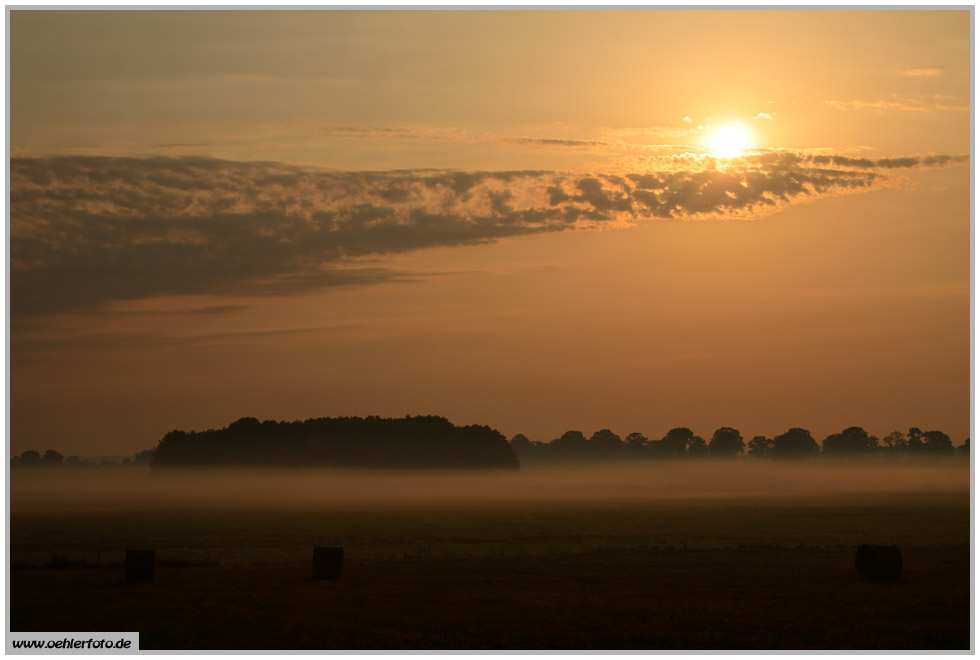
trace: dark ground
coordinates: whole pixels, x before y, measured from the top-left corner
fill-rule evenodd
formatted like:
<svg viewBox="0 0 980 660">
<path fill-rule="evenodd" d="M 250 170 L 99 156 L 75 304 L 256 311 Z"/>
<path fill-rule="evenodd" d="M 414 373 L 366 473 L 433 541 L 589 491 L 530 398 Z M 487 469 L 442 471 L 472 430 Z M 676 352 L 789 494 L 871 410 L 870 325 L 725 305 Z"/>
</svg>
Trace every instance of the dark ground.
<svg viewBox="0 0 980 660">
<path fill-rule="evenodd" d="M 596 649 L 832 649 L 933 650 L 970 648 L 970 583 L 969 506 L 965 498 L 949 496 L 918 505 L 818 506 L 760 506 L 604 504 L 600 506 L 564 505 L 466 510 L 460 508 L 246 514 L 196 512 L 134 516 L 121 513 L 11 516 L 11 626 L 13 631 L 139 631 L 142 649 Z M 906 570 L 895 585 L 858 582 L 853 564 L 856 544 L 867 541 L 900 544 Z M 123 585 L 120 547 L 157 547 L 158 564 L 154 583 Z M 345 546 L 344 574 L 337 582 L 310 579 L 311 545 L 321 543 Z"/>
</svg>

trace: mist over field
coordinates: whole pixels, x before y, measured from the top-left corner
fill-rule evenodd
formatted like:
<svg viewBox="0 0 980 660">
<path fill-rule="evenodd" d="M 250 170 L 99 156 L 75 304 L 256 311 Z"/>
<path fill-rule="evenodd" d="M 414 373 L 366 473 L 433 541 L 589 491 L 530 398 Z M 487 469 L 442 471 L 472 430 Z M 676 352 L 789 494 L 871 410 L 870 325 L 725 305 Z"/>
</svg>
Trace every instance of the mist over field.
<svg viewBox="0 0 980 660">
<path fill-rule="evenodd" d="M 214 469 L 131 466 L 11 470 L 10 502 L 12 627 L 16 630 L 139 630 L 141 649 L 469 649 L 529 648 L 538 649 L 801 649 L 964 649 L 970 647 L 970 471 L 968 460 L 861 463 L 857 462 L 698 459 L 493 470 Z M 905 569 L 898 584 L 862 584 L 855 574 L 855 548 L 864 543 L 900 546 Z M 152 583 L 122 583 L 127 549 L 153 548 L 157 565 Z M 325 545 L 344 549 L 341 579 L 310 579 L 312 547 Z"/>
<path fill-rule="evenodd" d="M 834 504 L 909 503 L 930 495 L 969 496 L 971 474 L 967 462 L 870 463 L 701 461 L 677 461 L 643 464 L 618 463 L 592 466 L 571 466 L 523 469 L 519 471 L 424 471 L 304 469 L 152 469 L 142 467 L 16 472 L 11 479 L 11 510 L 15 513 L 105 512 L 226 509 L 248 511 L 428 507 L 479 507 L 485 505 L 518 505 L 605 502 L 668 503 L 672 502 L 790 504 Z"/>
</svg>

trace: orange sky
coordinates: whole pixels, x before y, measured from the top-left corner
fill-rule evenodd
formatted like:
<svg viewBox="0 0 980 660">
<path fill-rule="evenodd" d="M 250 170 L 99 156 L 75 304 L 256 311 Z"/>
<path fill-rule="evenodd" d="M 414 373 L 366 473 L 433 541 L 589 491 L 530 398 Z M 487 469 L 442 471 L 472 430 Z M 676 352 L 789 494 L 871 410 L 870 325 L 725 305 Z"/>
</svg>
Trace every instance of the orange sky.
<svg viewBox="0 0 980 660">
<path fill-rule="evenodd" d="M 720 425 L 736 426 L 748 437 L 804 426 L 819 439 L 854 424 L 880 435 L 914 426 L 948 432 L 958 446 L 970 432 L 970 15 L 968 11 L 661 11 L 90 12 L 13 10 L 10 20 L 11 451 L 56 449 L 67 455 L 125 455 L 152 446 L 167 430 L 221 427 L 241 416 L 292 420 L 318 416 L 437 414 L 547 441 L 567 430 L 636 432 L 658 439 L 672 426 L 687 426 L 706 438 Z M 749 131 L 751 149 L 736 159 L 715 159 L 707 145 L 717 129 L 734 123 Z"/>
</svg>

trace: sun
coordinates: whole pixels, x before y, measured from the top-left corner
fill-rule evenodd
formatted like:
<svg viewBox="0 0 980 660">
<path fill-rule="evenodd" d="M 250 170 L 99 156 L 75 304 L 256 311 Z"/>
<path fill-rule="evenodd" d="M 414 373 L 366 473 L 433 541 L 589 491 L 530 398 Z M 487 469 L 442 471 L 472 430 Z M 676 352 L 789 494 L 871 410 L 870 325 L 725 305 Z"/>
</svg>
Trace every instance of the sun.
<svg viewBox="0 0 980 660">
<path fill-rule="evenodd" d="M 721 158 L 733 158 L 739 156 L 749 145 L 750 136 L 746 129 L 737 125 L 726 125 L 717 129 L 711 137 L 709 143 L 711 148 L 715 155 Z"/>
</svg>

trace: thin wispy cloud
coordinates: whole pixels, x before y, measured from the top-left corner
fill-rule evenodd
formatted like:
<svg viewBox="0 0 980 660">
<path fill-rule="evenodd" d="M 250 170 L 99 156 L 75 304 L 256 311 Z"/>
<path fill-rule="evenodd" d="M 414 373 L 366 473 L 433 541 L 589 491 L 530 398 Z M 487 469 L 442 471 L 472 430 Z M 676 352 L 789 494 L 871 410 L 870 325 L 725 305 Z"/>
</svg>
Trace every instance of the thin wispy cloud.
<svg viewBox="0 0 980 660">
<path fill-rule="evenodd" d="M 685 117 L 681 120 L 687 125 L 683 126 L 661 126 L 605 127 L 601 129 L 601 134 L 617 138 L 638 138 L 671 139 L 688 138 L 696 135 L 705 127 L 701 125 L 694 126 L 691 117 Z"/>
<path fill-rule="evenodd" d="M 924 68 L 916 68 L 899 71 L 900 75 L 913 77 L 932 76 L 939 76 L 943 71 L 943 69 L 935 67 L 928 67 Z"/>
<path fill-rule="evenodd" d="M 868 110 L 895 110 L 907 112 L 929 112 L 930 108 L 918 103 L 889 100 L 861 101 L 861 100 L 844 101 L 836 100 L 826 100 L 824 103 L 839 109 Z"/>
<path fill-rule="evenodd" d="M 332 127 L 322 127 L 314 129 L 314 133 L 321 135 L 345 138 L 422 140 L 431 141 L 456 141 L 469 142 L 481 140 L 485 137 L 460 130 L 445 129 L 437 130 L 431 130 L 400 127 L 367 127 L 345 126 L 334 126 Z"/>
<path fill-rule="evenodd" d="M 551 138 L 513 138 L 508 140 L 515 143 L 524 145 L 543 146 L 576 147 L 603 147 L 614 146 L 614 144 L 606 141 L 573 139 Z"/>
<path fill-rule="evenodd" d="M 419 277 L 393 271 L 378 263 L 383 256 L 432 247 L 470 245 L 533 234 L 623 226 L 643 220 L 751 217 L 804 200 L 868 190 L 888 184 L 890 169 L 955 165 L 968 157 L 944 155 L 876 160 L 773 150 L 723 162 L 702 155 L 677 160 L 674 168 L 610 172 L 405 170 L 377 172 L 342 172 L 271 162 L 239 162 L 200 158 L 122 158 L 67 156 L 44 159 L 11 158 L 11 305 L 18 317 L 90 308 L 116 301 L 167 295 L 226 294 L 253 296 L 288 294 L 332 287 L 359 286 Z"/>
<path fill-rule="evenodd" d="M 949 105 L 941 103 L 938 103 L 934 106 L 936 110 L 945 111 L 970 112 L 970 106 L 958 105 Z"/>
<path fill-rule="evenodd" d="M 76 350 L 81 348 L 90 349 L 123 350 L 164 348 L 173 346 L 226 345 L 234 343 L 249 343 L 266 339 L 286 336 L 310 334 L 337 333 L 355 330 L 363 326 L 355 324 L 330 325 L 275 329 L 187 334 L 159 333 L 155 332 L 118 332 L 46 337 L 19 337 L 16 345 L 18 352 L 26 353 L 39 350 L 58 349 Z"/>
<path fill-rule="evenodd" d="M 784 167 L 796 166 L 845 168 L 861 170 L 930 168 L 969 163 L 970 158 L 968 154 L 950 155 L 921 155 L 893 158 L 858 158 L 840 155 L 818 153 L 794 152 L 773 150 L 768 152 L 748 155 L 742 159 L 747 162 L 768 166 L 775 162 Z"/>
<path fill-rule="evenodd" d="M 460 130 L 428 130 L 397 127 L 324 127 L 316 130 L 317 134 L 345 138 L 386 139 L 397 139 L 444 142 L 493 142 L 531 146 L 558 147 L 602 147 L 617 146 L 615 142 L 600 140 L 544 137 L 510 136 L 500 136 L 467 132 Z"/>
<path fill-rule="evenodd" d="M 955 100 L 956 97 L 949 95 L 928 95 L 920 94 L 901 98 L 894 94 L 890 99 L 844 101 L 840 100 L 825 100 L 824 104 L 843 110 L 869 110 L 920 113 L 951 111 L 969 111 L 970 107 L 951 104 L 943 101 Z"/>
</svg>

